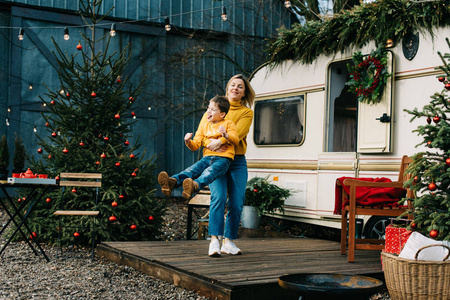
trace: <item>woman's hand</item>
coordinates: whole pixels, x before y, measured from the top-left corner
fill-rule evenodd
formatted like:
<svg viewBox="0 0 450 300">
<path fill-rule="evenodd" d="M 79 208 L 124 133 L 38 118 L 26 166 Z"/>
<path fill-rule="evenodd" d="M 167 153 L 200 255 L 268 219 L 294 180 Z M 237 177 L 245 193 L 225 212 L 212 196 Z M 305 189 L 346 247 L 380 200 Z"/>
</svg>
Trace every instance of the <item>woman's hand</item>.
<svg viewBox="0 0 450 300">
<path fill-rule="evenodd" d="M 210 144 L 206 146 L 207 149 L 211 151 L 220 152 L 224 152 L 227 150 L 228 146 L 224 144 L 221 143 L 223 142 L 219 139 L 208 139 L 210 140 Z"/>
</svg>

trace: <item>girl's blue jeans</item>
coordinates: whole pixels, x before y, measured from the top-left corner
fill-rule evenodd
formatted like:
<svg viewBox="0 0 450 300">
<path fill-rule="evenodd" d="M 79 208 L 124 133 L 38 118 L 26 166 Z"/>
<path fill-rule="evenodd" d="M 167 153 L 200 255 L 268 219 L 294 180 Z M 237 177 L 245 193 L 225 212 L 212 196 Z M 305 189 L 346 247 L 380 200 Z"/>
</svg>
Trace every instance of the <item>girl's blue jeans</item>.
<svg viewBox="0 0 450 300">
<path fill-rule="evenodd" d="M 211 192 L 209 223 L 209 235 L 222 236 L 232 240 L 237 239 L 240 224 L 241 212 L 244 204 L 245 190 L 248 177 L 246 157 L 243 155 L 236 155 L 229 167 L 228 171 L 225 175 L 218 178 L 209 185 Z M 224 217 L 225 205 L 227 206 L 228 210 L 225 223 Z M 228 203 L 227 200 L 227 190 L 228 192 Z"/>
<path fill-rule="evenodd" d="M 177 186 L 180 186 L 186 178 L 191 178 L 195 180 L 198 184 L 200 190 L 211 183 L 219 177 L 223 176 L 227 171 L 232 160 L 230 158 L 215 156 L 205 156 L 200 160 L 180 173 L 170 177 L 177 179 Z"/>
</svg>

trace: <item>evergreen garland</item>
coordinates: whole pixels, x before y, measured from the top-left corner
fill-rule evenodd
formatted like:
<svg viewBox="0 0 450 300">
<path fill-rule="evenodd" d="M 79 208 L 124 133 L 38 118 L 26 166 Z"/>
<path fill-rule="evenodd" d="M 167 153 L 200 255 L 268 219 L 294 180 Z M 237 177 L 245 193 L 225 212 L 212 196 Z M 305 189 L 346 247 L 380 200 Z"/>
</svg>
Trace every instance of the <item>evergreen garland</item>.
<svg viewBox="0 0 450 300">
<path fill-rule="evenodd" d="M 352 48 L 359 48 L 373 41 L 377 44 L 385 44 L 388 39 L 392 39 L 394 43 L 399 43 L 408 32 L 414 31 L 427 32 L 433 37 L 433 28 L 446 26 L 450 25 L 450 1 L 446 0 L 427 2 L 401 1 L 394 0 L 379 0 L 374 2 L 361 5 L 334 15 L 332 19 L 323 22 L 319 21 L 312 21 L 303 25 L 295 23 L 290 30 L 284 27 L 280 28 L 278 37 L 270 42 L 268 50 L 270 57 L 269 62 L 275 65 L 287 60 L 299 61 L 306 64 L 311 63 L 321 54 L 327 55 L 339 53 Z"/>
</svg>

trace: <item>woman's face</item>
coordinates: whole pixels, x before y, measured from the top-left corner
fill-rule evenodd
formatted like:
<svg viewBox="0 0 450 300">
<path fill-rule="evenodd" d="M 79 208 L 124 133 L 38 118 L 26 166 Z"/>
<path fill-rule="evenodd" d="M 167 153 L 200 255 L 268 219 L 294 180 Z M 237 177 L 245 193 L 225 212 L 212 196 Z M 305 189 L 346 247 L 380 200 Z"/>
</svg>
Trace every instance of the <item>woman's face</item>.
<svg viewBox="0 0 450 300">
<path fill-rule="evenodd" d="M 245 84 L 243 80 L 238 78 L 237 78 L 235 79 L 234 79 L 229 83 L 227 93 L 227 97 L 229 101 L 240 101 L 245 95 Z"/>
</svg>

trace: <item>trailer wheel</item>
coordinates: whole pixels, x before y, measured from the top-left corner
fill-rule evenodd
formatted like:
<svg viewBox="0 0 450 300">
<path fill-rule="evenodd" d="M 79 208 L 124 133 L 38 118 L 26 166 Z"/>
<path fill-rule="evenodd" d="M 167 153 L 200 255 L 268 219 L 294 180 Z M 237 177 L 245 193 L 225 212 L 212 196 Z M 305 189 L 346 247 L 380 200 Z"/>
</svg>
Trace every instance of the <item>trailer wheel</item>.
<svg viewBox="0 0 450 300">
<path fill-rule="evenodd" d="M 385 237 L 385 230 L 387 226 L 391 223 L 391 218 L 393 217 L 378 216 L 374 216 L 369 219 L 366 224 L 364 228 L 364 234 L 365 238 L 370 239 L 384 239 Z"/>
</svg>

